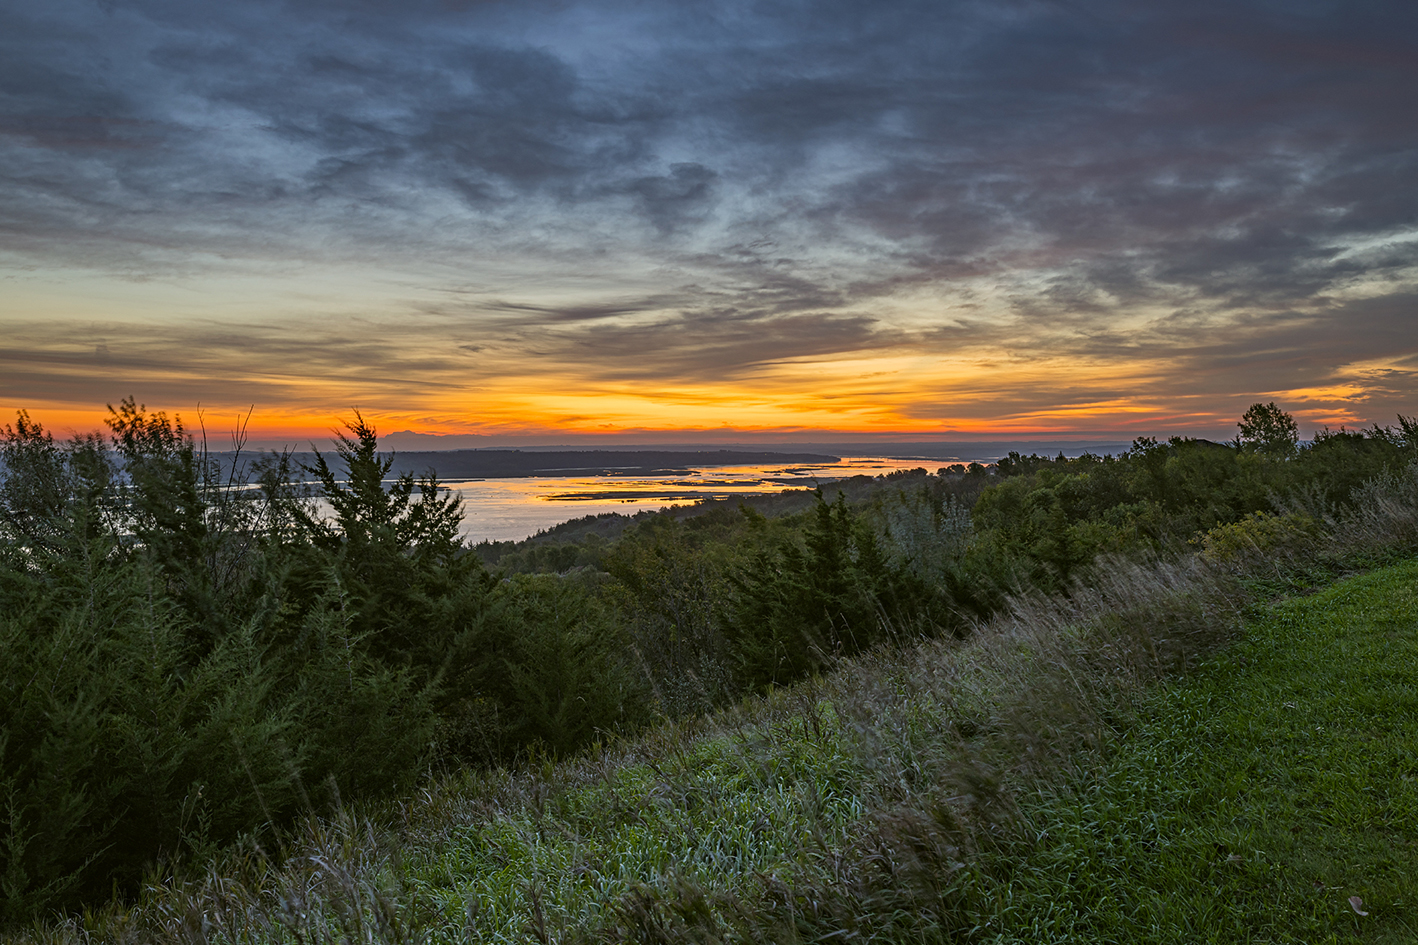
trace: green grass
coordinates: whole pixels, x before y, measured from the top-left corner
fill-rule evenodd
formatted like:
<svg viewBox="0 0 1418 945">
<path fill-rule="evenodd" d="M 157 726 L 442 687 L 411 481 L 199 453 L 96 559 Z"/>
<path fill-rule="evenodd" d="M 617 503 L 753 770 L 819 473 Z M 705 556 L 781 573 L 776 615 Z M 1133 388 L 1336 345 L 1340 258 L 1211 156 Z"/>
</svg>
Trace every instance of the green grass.
<svg viewBox="0 0 1418 945">
<path fill-rule="evenodd" d="M 1418 563 L 1411 562 L 1340 583 L 1317 595 L 1282 603 L 1196 675 L 1159 693 L 1102 768 L 1076 780 L 1069 790 L 1025 805 L 1039 844 L 999 888 L 981 940 L 995 942 L 1418 942 Z M 1364 917 L 1350 905 L 1359 896 Z"/>
<path fill-rule="evenodd" d="M 860 771 L 835 738 L 813 738 L 808 723 L 788 719 L 771 731 L 703 739 L 644 764 L 604 768 L 598 780 L 568 790 L 550 791 L 516 812 L 497 808 L 482 816 L 472 809 L 463 825 L 440 825 L 434 842 L 412 844 L 404 864 L 410 889 L 443 917 L 445 932 L 457 917 L 463 934 L 475 941 L 523 941 L 539 925 L 562 932 L 602 925 L 636 887 L 661 884 L 668 875 L 677 882 L 732 895 L 756 884 L 759 873 L 793 867 L 810 852 L 803 839 L 815 836 L 826 845 L 838 843 L 863 813 Z"/>
</svg>

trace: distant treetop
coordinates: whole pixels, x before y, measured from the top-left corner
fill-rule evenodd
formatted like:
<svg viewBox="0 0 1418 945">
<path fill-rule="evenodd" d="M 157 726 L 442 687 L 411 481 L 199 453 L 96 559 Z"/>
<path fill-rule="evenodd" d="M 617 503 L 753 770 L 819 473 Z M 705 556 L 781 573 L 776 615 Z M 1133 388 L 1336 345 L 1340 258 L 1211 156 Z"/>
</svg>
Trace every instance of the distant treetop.
<svg viewBox="0 0 1418 945">
<path fill-rule="evenodd" d="M 1278 407 L 1273 401 L 1267 404 L 1257 403 L 1248 408 L 1239 423 L 1238 445 L 1240 449 L 1275 454 L 1286 454 L 1294 452 L 1298 446 L 1298 426 L 1292 416 Z"/>
</svg>

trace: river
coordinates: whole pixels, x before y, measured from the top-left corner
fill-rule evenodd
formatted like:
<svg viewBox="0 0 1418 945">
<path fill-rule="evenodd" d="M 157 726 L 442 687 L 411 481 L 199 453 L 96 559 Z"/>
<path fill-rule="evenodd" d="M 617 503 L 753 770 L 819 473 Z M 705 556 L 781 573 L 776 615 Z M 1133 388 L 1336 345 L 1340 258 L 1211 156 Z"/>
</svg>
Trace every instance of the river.
<svg viewBox="0 0 1418 945">
<path fill-rule="evenodd" d="M 443 484 L 464 500 L 463 537 L 471 542 L 520 540 L 568 520 L 608 512 L 628 514 L 711 498 L 773 493 L 788 489 L 807 489 L 839 479 L 860 475 L 874 476 L 923 467 L 931 472 L 958 460 L 855 457 L 824 465 L 781 465 L 712 466 L 653 476 L 530 477 L 452 481 Z"/>
</svg>

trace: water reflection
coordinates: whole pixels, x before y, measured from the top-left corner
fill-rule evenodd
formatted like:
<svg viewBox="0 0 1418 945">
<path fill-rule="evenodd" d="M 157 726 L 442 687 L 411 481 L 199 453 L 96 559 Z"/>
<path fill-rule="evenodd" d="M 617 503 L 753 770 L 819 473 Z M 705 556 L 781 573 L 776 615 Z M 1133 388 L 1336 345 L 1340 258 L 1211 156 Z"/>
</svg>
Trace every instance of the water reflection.
<svg viewBox="0 0 1418 945">
<path fill-rule="evenodd" d="M 465 515 L 461 534 L 470 541 L 495 540 L 519 540 L 570 519 L 607 512 L 627 514 L 705 499 L 779 492 L 786 489 L 811 489 L 817 485 L 856 475 L 876 476 L 921 466 L 932 472 L 956 460 L 887 459 L 858 457 L 819 466 L 746 465 L 706 467 L 702 470 L 673 470 L 662 476 L 601 475 L 581 477 L 541 477 L 456 481 L 446 483 L 450 490 L 463 498 Z"/>
</svg>

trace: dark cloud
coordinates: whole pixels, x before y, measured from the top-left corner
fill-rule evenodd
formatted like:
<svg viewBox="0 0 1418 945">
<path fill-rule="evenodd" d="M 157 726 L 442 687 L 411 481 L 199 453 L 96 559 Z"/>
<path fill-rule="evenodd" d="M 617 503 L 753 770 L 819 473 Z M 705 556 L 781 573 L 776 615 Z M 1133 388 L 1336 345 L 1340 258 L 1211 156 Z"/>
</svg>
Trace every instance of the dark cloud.
<svg viewBox="0 0 1418 945">
<path fill-rule="evenodd" d="M 881 325 L 868 316 L 810 313 L 762 318 L 726 311 L 704 311 L 680 314 L 644 323 L 607 323 L 526 339 L 526 355 L 567 367 L 577 366 L 586 376 L 603 380 L 655 382 L 670 379 L 692 383 L 744 380 L 758 375 L 764 368 L 781 362 L 839 356 L 843 354 L 899 346 L 908 339 L 903 333 Z"/>
<path fill-rule="evenodd" d="M 506 313 L 515 327 L 534 328 L 568 322 L 572 323 L 613 319 L 623 316 L 662 310 L 670 301 L 670 297 L 649 297 L 651 298 L 623 300 L 609 303 L 553 306 L 498 300 L 477 303 L 463 308 L 460 314 L 465 319 L 476 321 L 481 313 Z M 445 306 L 430 309 L 447 314 L 452 311 Z"/>
<path fill-rule="evenodd" d="M 336 402 L 418 402 L 467 374 L 466 352 L 431 350 L 426 346 L 376 335 L 369 325 L 307 321 L 296 324 L 249 323 L 237 324 L 192 323 L 176 326 L 137 326 L 117 323 L 76 325 L 59 338 L 48 323 L 11 321 L 0 349 L 0 402 L 18 405 L 46 401 L 90 407 L 129 395 L 155 403 L 196 404 L 214 401 L 295 407 L 325 404 L 333 392 Z"/>
<path fill-rule="evenodd" d="M 624 186 L 624 190 L 639 197 L 645 213 L 663 233 L 669 231 L 680 225 L 700 221 L 711 204 L 714 182 L 720 175 L 699 163 L 683 162 L 670 165 L 668 174 L 639 177 Z"/>
</svg>

